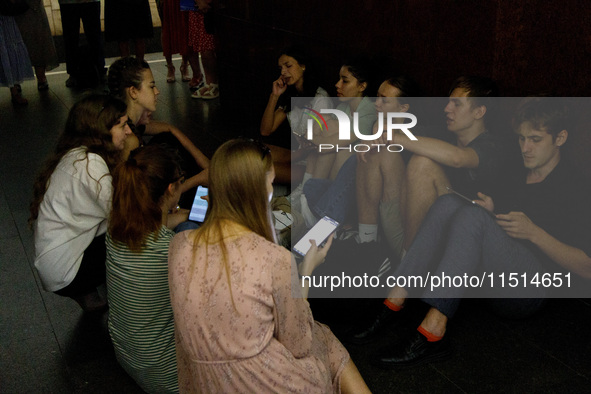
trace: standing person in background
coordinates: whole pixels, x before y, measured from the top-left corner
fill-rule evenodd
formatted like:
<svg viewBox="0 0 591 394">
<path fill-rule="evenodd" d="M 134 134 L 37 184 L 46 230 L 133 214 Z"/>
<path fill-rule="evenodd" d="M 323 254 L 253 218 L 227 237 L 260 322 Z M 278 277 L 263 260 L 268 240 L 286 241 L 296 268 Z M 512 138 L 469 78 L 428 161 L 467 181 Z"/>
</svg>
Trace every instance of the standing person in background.
<svg viewBox="0 0 591 394">
<path fill-rule="evenodd" d="M 79 65 L 82 54 L 80 50 L 79 43 L 80 21 L 82 21 L 84 32 L 89 49 L 91 60 L 102 79 L 106 74 L 105 63 L 101 33 L 101 5 L 99 0 L 59 0 L 66 60 L 66 67 L 69 77 L 66 81 L 66 86 L 72 88 L 79 87 L 81 70 Z"/>
<path fill-rule="evenodd" d="M 200 53 L 205 75 L 204 85 L 200 87 L 201 81 L 198 82 L 195 92 L 192 94 L 192 98 L 213 99 L 219 97 L 219 91 L 217 69 L 217 60 L 215 52 L 214 31 L 214 25 L 213 16 L 210 11 L 211 9 L 211 0 L 196 0 L 195 3 L 198 7 L 198 11 L 189 11 L 189 37 L 188 35 L 190 55 L 189 59 L 194 75 L 202 72 L 196 73 L 196 70 L 200 70 L 199 57 Z"/>
<path fill-rule="evenodd" d="M 157 6 L 161 22 L 162 30 L 161 39 L 163 54 L 166 60 L 168 70 L 167 75 L 167 82 L 171 83 L 176 81 L 175 74 L 175 68 L 172 62 L 172 54 L 179 53 L 182 57 L 182 61 L 180 69 L 183 83 L 191 80 L 187 55 L 188 49 L 188 14 L 180 10 L 180 0 L 157 0 Z"/>
<path fill-rule="evenodd" d="M 24 14 L 18 15 L 15 19 L 19 27 L 20 32 L 28 51 L 31 62 L 35 70 L 37 81 L 37 86 L 40 91 L 49 89 L 46 76 L 46 72 L 55 68 L 59 65 L 57 54 L 53 39 L 42 0 L 28 0 L 29 8 Z"/>
<path fill-rule="evenodd" d="M 0 86 L 10 88 L 12 105 L 20 106 L 27 105 L 28 101 L 22 96 L 20 84 L 25 80 L 30 80 L 34 79 L 32 68 L 26 46 L 23 41 L 17 25 L 13 16 L 8 16 L 0 15 Z"/>
<path fill-rule="evenodd" d="M 104 12 L 105 37 L 106 41 L 118 41 L 120 54 L 122 58 L 130 55 L 129 41 L 133 39 L 136 58 L 143 61 L 145 53 L 145 39 L 153 37 L 153 25 L 150 7 L 148 0 L 105 0 L 105 14 Z"/>
</svg>

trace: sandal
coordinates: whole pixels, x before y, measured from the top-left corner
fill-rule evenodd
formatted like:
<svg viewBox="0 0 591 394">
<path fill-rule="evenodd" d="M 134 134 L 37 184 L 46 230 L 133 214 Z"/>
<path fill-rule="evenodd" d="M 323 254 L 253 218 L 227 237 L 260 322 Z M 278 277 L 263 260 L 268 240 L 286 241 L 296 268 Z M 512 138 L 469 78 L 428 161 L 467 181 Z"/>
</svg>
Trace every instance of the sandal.
<svg viewBox="0 0 591 394">
<path fill-rule="evenodd" d="M 49 89 L 49 86 L 47 80 L 43 82 L 39 81 L 37 83 L 37 87 L 39 91 L 44 91 Z"/>
<path fill-rule="evenodd" d="M 189 88 L 191 91 L 195 91 L 201 89 L 205 84 L 203 78 L 203 76 L 200 76 L 200 78 L 197 78 L 193 77 L 189 83 Z"/>
<path fill-rule="evenodd" d="M 174 65 L 170 64 L 172 65 L 167 65 L 168 68 L 167 79 L 166 78 L 167 83 L 173 83 L 176 81 L 175 74 L 175 69 Z"/>
<path fill-rule="evenodd" d="M 192 79 L 189 73 L 189 66 L 185 64 L 181 64 L 180 69 L 180 70 L 182 77 L 182 81 L 185 82 L 191 81 Z"/>
<path fill-rule="evenodd" d="M 219 89 L 218 84 L 213 83 L 208 85 L 208 89 L 201 93 L 201 98 L 207 100 L 214 99 L 219 97 Z"/>
<path fill-rule="evenodd" d="M 202 84 L 201 87 L 194 91 L 192 95 L 190 96 L 193 98 L 202 98 L 203 94 L 210 88 L 210 85 L 206 84 Z"/>
</svg>

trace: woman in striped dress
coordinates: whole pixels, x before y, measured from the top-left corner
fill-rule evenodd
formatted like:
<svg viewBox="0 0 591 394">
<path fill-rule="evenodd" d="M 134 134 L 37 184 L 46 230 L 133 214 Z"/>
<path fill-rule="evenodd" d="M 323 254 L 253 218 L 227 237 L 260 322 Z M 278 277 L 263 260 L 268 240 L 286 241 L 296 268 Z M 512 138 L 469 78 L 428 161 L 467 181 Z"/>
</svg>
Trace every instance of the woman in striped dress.
<svg viewBox="0 0 591 394">
<path fill-rule="evenodd" d="M 157 144 L 139 148 L 131 152 L 128 160 L 117 167 L 113 175 L 113 204 L 106 241 L 107 247 L 107 282 L 109 311 L 109 330 L 118 362 L 144 391 L 151 393 L 169 393 L 178 392 L 178 387 L 173 314 L 169 295 L 167 262 L 169 244 L 175 233 L 170 229 L 187 219 L 187 214 L 178 213 L 172 214 L 178 202 L 183 178 L 176 155 Z"/>
</svg>

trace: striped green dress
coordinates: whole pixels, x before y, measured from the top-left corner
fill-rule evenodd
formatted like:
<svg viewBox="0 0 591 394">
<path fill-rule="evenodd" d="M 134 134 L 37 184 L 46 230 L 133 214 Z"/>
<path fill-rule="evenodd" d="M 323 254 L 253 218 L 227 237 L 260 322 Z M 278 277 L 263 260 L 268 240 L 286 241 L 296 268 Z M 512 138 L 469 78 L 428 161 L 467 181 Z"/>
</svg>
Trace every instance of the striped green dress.
<svg viewBox="0 0 591 394">
<path fill-rule="evenodd" d="M 140 253 L 132 252 L 126 245 L 114 242 L 108 233 L 106 237 L 107 253 L 107 283 L 109 310 L 109 330 L 118 362 L 135 381 L 148 393 L 167 393 L 178 392 L 178 381 L 174 333 L 174 322 L 170 299 L 168 281 L 168 253 L 169 245 L 175 233 L 163 226 L 156 237 L 150 237 Z"/>
</svg>

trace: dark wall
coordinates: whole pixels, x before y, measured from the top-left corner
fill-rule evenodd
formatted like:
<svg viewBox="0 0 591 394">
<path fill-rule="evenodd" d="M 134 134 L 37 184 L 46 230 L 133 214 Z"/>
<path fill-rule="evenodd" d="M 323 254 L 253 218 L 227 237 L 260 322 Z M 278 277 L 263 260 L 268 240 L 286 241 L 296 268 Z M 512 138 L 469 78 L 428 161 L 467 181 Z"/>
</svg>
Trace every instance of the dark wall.
<svg viewBox="0 0 591 394">
<path fill-rule="evenodd" d="M 279 75 L 277 60 L 282 48 L 295 44 L 306 46 L 317 61 L 317 67 L 325 88 L 333 95 L 341 63 L 345 57 L 358 53 L 370 54 L 391 73 L 405 73 L 415 78 L 428 96 L 446 96 L 450 85 L 457 76 L 467 74 L 489 76 L 498 82 L 502 96 L 525 96 L 543 92 L 558 96 L 590 96 L 591 86 L 591 2 L 586 0 L 547 1 L 540 0 L 341 0 L 337 2 L 317 0 L 219 0 L 217 4 L 217 20 L 216 33 L 219 43 L 218 52 L 222 102 L 230 126 L 240 135 L 257 134 L 261 116 L 270 93 L 272 83 Z M 591 147 L 591 119 L 583 119 L 571 136 L 569 145 L 578 161 L 591 170 L 591 156 L 587 152 Z"/>
<path fill-rule="evenodd" d="M 591 2 L 585 0 L 549 1 L 517 0 L 343 0 L 336 2 L 316 0 L 220 0 L 217 5 L 217 22 L 218 51 L 223 105 L 235 114 L 241 122 L 258 123 L 271 89 L 271 82 L 279 76 L 276 63 L 281 48 L 293 43 L 305 45 L 319 61 L 318 67 L 326 88 L 332 93 L 342 59 L 348 55 L 360 52 L 373 55 L 395 72 L 407 73 L 418 81 L 427 95 L 445 96 L 452 81 L 461 74 L 477 74 L 491 77 L 498 81 L 503 95 L 520 96 L 544 92 L 565 96 L 586 96 L 591 86 Z"/>
</svg>

